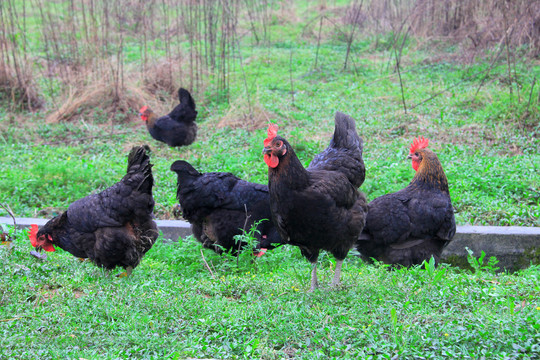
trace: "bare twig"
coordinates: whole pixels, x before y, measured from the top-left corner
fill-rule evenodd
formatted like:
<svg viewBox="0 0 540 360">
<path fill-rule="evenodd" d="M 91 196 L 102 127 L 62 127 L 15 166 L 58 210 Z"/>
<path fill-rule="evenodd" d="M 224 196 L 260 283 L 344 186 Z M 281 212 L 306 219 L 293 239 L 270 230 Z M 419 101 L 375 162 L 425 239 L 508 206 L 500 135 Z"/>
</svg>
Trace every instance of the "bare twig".
<svg viewBox="0 0 540 360">
<path fill-rule="evenodd" d="M 292 49 L 291 47 L 290 58 L 290 79 L 291 91 L 292 105 L 295 106 L 294 89 L 293 79 L 292 72 L 292 60 L 293 54 Z"/>
<path fill-rule="evenodd" d="M 503 13 L 504 25 L 505 28 L 504 37 L 506 53 L 507 66 L 508 72 L 508 77 L 509 93 L 511 100 L 512 98 L 513 93 L 512 82 L 513 84 L 510 60 L 510 45 L 508 36 L 508 32 L 505 30 L 508 30 L 508 23 L 506 15 L 507 11 L 507 9 L 505 9 L 501 12 Z"/>
<path fill-rule="evenodd" d="M 14 229 L 15 233 L 17 231 L 17 227 L 16 220 L 15 216 L 9 205 L 6 203 L 0 203 L 0 206 L 6 210 L 11 217 L 12 218 L 15 230 Z"/>
<path fill-rule="evenodd" d="M 215 279 L 217 279 L 216 278 L 213 272 L 207 262 L 204 256 L 203 251 L 204 250 L 200 249 L 201 255 L 202 258 L 205 266 L 210 273 L 212 278 Z"/>
<path fill-rule="evenodd" d="M 322 15 L 320 18 L 319 29 L 318 35 L 317 42 L 316 54 L 315 63 L 314 67 L 317 68 L 318 58 L 320 46 L 321 34 L 323 19 Z"/>
<path fill-rule="evenodd" d="M 362 4 L 363 6 L 363 1 L 361 1 L 359 7 L 357 1 L 355 1 L 352 6 L 353 11 L 353 21 L 352 19 L 353 26 L 350 34 L 347 39 L 347 47 L 343 69 L 343 70 L 347 70 L 348 61 L 350 54 L 351 48 L 354 38 L 354 34 L 357 26 L 356 26 L 359 18 L 361 14 Z"/>
<path fill-rule="evenodd" d="M 407 109 L 404 94 L 404 90 L 403 83 L 400 70 L 400 57 L 398 57 L 397 51 L 395 47 L 394 50 L 396 61 L 396 65 L 399 79 L 400 83 L 401 94 L 402 100 L 403 105 L 405 114 L 407 114 Z"/>
<path fill-rule="evenodd" d="M 533 79 L 531 86 L 531 88 L 529 96 L 528 103 L 526 109 L 527 112 L 529 108 L 529 105 L 530 107 L 533 92 L 536 82 L 536 75 Z"/>
<path fill-rule="evenodd" d="M 244 203 L 245 215 L 246 213 L 245 221 L 243 227 L 243 234 L 245 234 L 246 233 L 246 229 L 250 216 L 248 213 L 247 205 L 245 204 Z M 240 241 L 239 240 L 238 244 L 237 255 L 236 253 L 237 268 L 239 265 L 239 256 L 242 242 Z"/>
<path fill-rule="evenodd" d="M 0 322 L 6 322 L 13 321 L 26 318 L 31 318 L 28 316 L 19 316 L 21 317 L 17 317 L 6 319 L 0 319 Z"/>
<path fill-rule="evenodd" d="M 474 99 L 477 96 L 485 81 L 491 70 L 494 66 L 497 60 L 501 54 L 504 48 L 505 47 L 501 46 L 506 36 L 506 31 L 507 33 L 509 29 L 508 28 L 505 32 L 505 36 L 502 37 L 499 42 L 499 49 L 495 57 L 488 68 L 488 70 L 485 75 L 477 89 L 476 94 L 475 92 Z M 510 34 L 509 37 L 513 34 L 515 27 L 516 26 L 512 25 L 512 29 Z"/>
<path fill-rule="evenodd" d="M 484 72 L 489 72 L 491 69 L 491 67 L 485 70 L 466 77 L 454 84 L 434 94 L 428 98 L 410 107 L 409 106 L 409 110 L 412 110 L 417 107 L 427 102 L 428 102 L 442 94 L 466 81 L 479 75 L 483 73 Z"/>
</svg>

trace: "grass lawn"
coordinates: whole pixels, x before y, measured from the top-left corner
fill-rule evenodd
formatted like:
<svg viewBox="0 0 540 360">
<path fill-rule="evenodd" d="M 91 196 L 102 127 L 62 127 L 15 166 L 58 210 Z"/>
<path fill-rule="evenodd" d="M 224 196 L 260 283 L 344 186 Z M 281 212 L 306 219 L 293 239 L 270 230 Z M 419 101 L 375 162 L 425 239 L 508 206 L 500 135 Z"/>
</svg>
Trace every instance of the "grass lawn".
<svg viewBox="0 0 540 360">
<path fill-rule="evenodd" d="M 478 97 L 473 97 L 480 81 L 470 81 L 405 114 L 400 103 L 400 89 L 395 76 L 380 75 L 377 69 L 380 64 L 367 58 L 362 77 L 348 72 L 332 73 L 339 64 L 338 52 L 329 46 L 327 62 L 316 73 L 310 68 L 314 49 L 295 49 L 298 60 L 294 70 L 295 91 L 294 105 L 285 80 L 275 75 L 282 66 L 280 59 L 287 56 L 290 50 L 272 49 L 250 49 L 253 67 L 245 67 L 257 87 L 250 96 L 270 113 L 272 121 L 280 124 L 280 133 L 291 142 L 302 162 L 307 165 L 314 155 L 327 146 L 333 132 L 333 117 L 336 110 L 348 113 L 356 119 L 358 131 L 364 140 L 364 158 L 367 170 L 366 180 L 361 189 L 370 200 L 385 193 L 396 191 L 406 186 L 413 176 L 413 169 L 405 159 L 409 145 L 416 136 L 422 135 L 431 139 L 430 146 L 438 154 L 447 175 L 458 224 L 540 226 L 540 162 L 538 118 L 529 118 L 526 126 L 512 121 L 521 109 L 512 109 L 506 87 L 494 79 L 485 86 Z M 124 175 L 128 151 L 134 144 L 148 143 L 153 151 L 152 160 L 154 164 L 156 211 L 158 218 L 170 218 L 175 199 L 176 180 L 169 167 L 174 160 L 185 159 L 201 171 L 229 171 L 247 180 L 262 183 L 267 182 L 266 167 L 261 156 L 262 140 L 266 137 L 265 129 L 253 130 L 217 126 L 229 110 L 220 104 L 201 101 L 199 105 L 199 131 L 197 141 L 191 146 L 173 149 L 152 139 L 141 121 L 106 126 L 82 120 L 55 124 L 45 124 L 42 113 L 8 114 L 0 122 L 0 163 L 5 170 L 0 180 L 0 201 L 9 204 L 17 216 L 49 217 L 63 210 L 74 200 L 110 186 Z M 417 103 L 450 84 L 460 81 L 470 69 L 456 64 L 441 64 L 421 71 L 402 74 L 411 103 Z M 524 77 L 540 76 L 539 66 L 529 74 L 522 73 Z M 244 97 L 243 89 L 231 89 L 233 96 Z M 271 69 L 261 69 L 261 64 L 271 64 Z M 417 53 L 418 61 L 428 55 Z"/>
<path fill-rule="evenodd" d="M 253 263 L 247 253 L 238 259 L 229 256 L 221 257 L 205 249 L 191 237 L 175 242 L 158 241 L 129 278 L 118 278 L 61 250 L 48 254 L 48 260 L 40 261 L 29 255 L 31 247 L 24 233 L 20 233 L 10 247 L 0 245 L 0 331 L 2 342 L 0 358 L 7 359 L 185 358 L 311 359 L 315 358 L 432 359 L 538 359 L 540 351 L 540 267 L 534 266 L 513 274 L 496 274 L 488 267 L 471 271 L 445 266 L 390 271 L 383 266 L 366 265 L 357 256 L 349 255 L 344 264 L 341 288 L 337 291 L 329 288 L 333 273 L 333 259 L 323 256 L 319 265 L 321 289 L 308 294 L 310 266 L 297 248 L 283 247 L 269 252 Z M 209 263 L 211 274 L 203 264 Z"/>
<path fill-rule="evenodd" d="M 304 165 L 327 146 L 333 133 L 335 111 L 351 114 L 364 141 L 366 180 L 360 189 L 370 199 L 406 187 L 415 173 L 406 157 L 411 140 L 420 135 L 428 137 L 446 172 L 458 225 L 540 226 L 540 68 L 537 58 L 528 58 L 521 47 L 495 60 L 495 48 L 466 61 L 459 44 L 439 39 L 428 41 L 410 35 L 404 45 L 398 75 L 390 34 L 356 33 L 347 68 L 343 67 L 348 48 L 342 33 L 329 26 L 319 41 L 316 28 L 306 28 L 317 8 L 301 0 L 289 9 L 272 2 L 279 10 L 268 24 L 268 40 L 257 44 L 242 21 L 239 28 L 238 51 L 231 56 L 232 70 L 227 74 L 229 103 L 218 96 L 218 78 L 203 73 L 207 82 L 192 90 L 199 111 L 197 140 L 190 146 L 173 149 L 152 139 L 136 112 L 144 103 L 131 104 L 122 114 L 109 112 L 105 98 L 93 99 L 98 104 L 79 108 L 76 116 L 67 121 L 47 122 L 49 116 L 60 108 L 68 96 L 61 91 L 62 79 L 50 79 L 41 64 L 49 51 L 39 33 L 42 20 L 36 8 L 27 7 L 28 56 L 38 69 L 35 81 L 45 106 L 36 112 L 13 107 L 13 94 L 0 86 L 0 203 L 10 206 L 16 216 L 49 218 L 65 210 L 73 201 L 111 186 L 125 174 L 128 152 L 133 145 L 150 144 L 155 181 L 156 218 L 172 219 L 177 177 L 168 169 L 175 160 L 184 159 L 202 172 L 227 170 L 248 181 L 267 183 L 267 168 L 261 155 L 268 120 L 278 124 Z M 246 252 L 238 258 L 216 255 L 189 237 L 176 242 L 157 241 L 130 278 L 118 278 L 59 249 L 43 261 L 30 256 L 31 246 L 24 231 L 16 233 L 12 245 L 0 245 L 0 359 L 162 359 L 206 358 L 293 359 L 540 359 L 540 267 L 533 266 L 515 273 L 496 273 L 493 263 L 479 264 L 471 257 L 472 271 L 441 265 L 389 271 L 385 266 L 364 264 L 353 252 L 345 259 L 340 290 L 329 289 L 334 267 L 333 257 L 321 256 L 319 266 L 320 290 L 308 294 L 310 267 L 297 248 L 281 246 L 254 262 Z M 125 81 L 139 88 L 125 87 L 126 95 L 146 88 L 133 71 L 143 63 L 136 25 L 127 21 L 123 46 Z M 59 36 L 58 66 L 70 61 L 70 45 L 83 43 L 82 34 L 80 38 Z M 147 99 L 164 114 L 177 103 L 173 93 Z M 341 21 L 345 1 L 334 1 L 324 16 Z M 156 62 L 164 60 L 166 43 L 185 51 L 189 45 L 163 42 L 165 46 L 149 54 Z M 55 12 L 71 11 L 68 3 L 48 2 Z M 190 85 L 184 77 L 174 87 Z M 147 42 L 156 49 L 161 38 Z M 78 22 L 66 22 L 60 33 Z M 0 206 L 0 217 L 9 214 Z M 19 6 L 26 1 L 9 0 Z M 3 231 L 14 232 L 7 224 Z"/>
</svg>

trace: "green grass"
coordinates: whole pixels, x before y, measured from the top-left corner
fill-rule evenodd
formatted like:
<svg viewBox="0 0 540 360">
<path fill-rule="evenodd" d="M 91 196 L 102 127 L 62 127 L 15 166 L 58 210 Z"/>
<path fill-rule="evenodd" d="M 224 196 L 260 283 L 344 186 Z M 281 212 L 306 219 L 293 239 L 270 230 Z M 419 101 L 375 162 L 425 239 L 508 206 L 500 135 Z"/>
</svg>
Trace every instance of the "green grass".
<svg viewBox="0 0 540 360">
<path fill-rule="evenodd" d="M 409 162 L 404 161 L 409 143 L 419 134 L 431 138 L 430 146 L 439 156 L 447 175 L 458 224 L 540 226 L 540 155 L 538 85 L 531 91 L 532 78 L 540 76 L 540 70 L 524 60 L 516 64 L 517 80 L 521 87 L 518 101 L 516 87 L 509 93 L 504 62 L 497 63 L 481 87 L 482 72 L 490 66 L 486 58 L 469 65 L 448 61 L 432 61 L 433 53 L 418 47 L 406 48 L 402 62 L 404 91 L 408 112 L 404 114 L 398 77 L 388 60 L 390 52 L 385 48 L 372 49 L 373 38 L 364 38 L 355 43 L 349 70 L 342 70 L 346 47 L 341 40 L 330 37 L 321 43 L 317 69 L 313 68 L 317 42 L 290 34 L 264 47 L 243 45 L 244 67 L 231 74 L 230 95 L 234 107 L 238 99 L 244 99 L 241 110 L 247 112 L 246 96 L 272 114 L 272 120 L 280 125 L 280 131 L 294 146 L 302 162 L 307 165 L 314 155 L 326 147 L 332 135 L 334 113 L 341 110 L 357 119 L 357 128 L 364 140 L 364 156 L 368 176 L 361 190 L 371 199 L 406 186 L 414 174 Z M 17 216 L 49 216 L 65 209 L 72 201 L 110 186 L 124 175 L 127 154 L 131 146 L 147 142 L 153 150 L 156 213 L 159 218 L 170 218 L 175 199 L 175 178 L 168 168 L 175 159 L 186 159 L 201 171 L 229 171 L 247 180 L 262 183 L 267 182 L 266 169 L 261 155 L 262 141 L 266 135 L 264 129 L 252 131 L 215 126 L 229 111 L 229 104 L 217 101 L 207 93 L 208 97 L 197 98 L 199 113 L 199 134 L 196 142 L 188 147 L 172 149 L 152 139 L 141 122 L 116 122 L 111 128 L 106 114 L 96 113 L 96 118 L 56 124 L 44 124 L 45 113 L 7 113 L 0 104 L 0 153 L 0 165 L 7 170 L 0 179 L 0 202 L 9 204 Z M 460 83 L 432 100 L 410 109 L 436 93 Z M 291 75 L 294 89 L 294 102 L 291 92 Z M 243 79 L 245 71 L 247 94 Z M 528 106 L 528 94 L 533 99 Z"/>
<path fill-rule="evenodd" d="M 295 50 L 294 83 L 295 93 L 293 105 L 287 71 L 278 71 L 288 67 L 288 51 L 273 46 L 266 50 L 255 48 L 246 50 L 249 60 L 246 70 L 251 97 L 276 116 L 273 121 L 280 124 L 280 132 L 290 140 L 303 163 L 307 165 L 314 155 L 326 147 L 333 131 L 333 113 L 338 110 L 356 117 L 358 131 L 364 139 L 364 154 L 367 170 L 366 182 L 361 189 L 371 199 L 406 186 L 414 174 L 409 162 L 404 161 L 408 145 L 418 135 L 429 137 L 433 148 L 439 156 L 448 177 L 458 224 L 540 226 L 539 170 L 540 164 L 537 107 L 529 107 L 529 116 L 523 118 L 526 103 L 512 100 L 505 85 L 489 81 L 474 98 L 480 79 L 470 80 L 408 113 L 403 113 L 397 79 L 392 73 L 379 74 L 380 61 L 365 58 L 360 75 L 339 70 L 344 49 L 329 44 L 320 50 L 321 71 L 312 71 L 314 46 L 300 45 Z M 200 101 L 199 132 L 197 141 L 189 147 L 173 149 L 153 140 L 140 122 L 117 124 L 112 128 L 117 135 L 110 136 L 110 126 L 89 122 L 75 122 L 45 125 L 42 114 L 9 114 L 0 121 L 0 148 L 2 169 L 9 169 L 0 180 L 0 201 L 9 204 L 18 216 L 48 215 L 47 208 L 65 209 L 72 201 L 111 185 L 124 175 L 127 152 L 132 145 L 148 142 L 153 150 L 154 174 L 157 185 L 155 191 L 157 217 L 168 218 L 175 201 L 175 179 L 168 169 L 172 161 L 183 158 L 202 171 L 230 171 L 247 180 L 263 183 L 267 181 L 266 170 L 260 153 L 265 130 L 250 131 L 215 127 L 228 110 L 226 104 Z M 432 94 L 458 81 L 470 70 L 459 64 L 436 64 L 431 67 L 403 74 L 408 107 L 418 103 Z M 232 82 L 232 99 L 246 96 L 241 82 Z M 410 56 L 410 63 L 419 62 L 428 55 L 418 52 Z"/>
<path fill-rule="evenodd" d="M 231 105 L 215 98 L 216 84 L 209 82 L 205 91 L 197 96 L 199 133 L 195 144 L 175 150 L 153 140 L 141 122 L 124 122 L 103 110 L 85 113 L 82 120 L 47 125 L 44 118 L 60 104 L 60 82 L 41 76 L 36 80 L 47 107 L 40 112 L 11 111 L 10 97 L 0 98 L 0 203 L 9 205 L 17 216 L 50 217 L 64 211 L 71 202 L 112 185 L 124 175 L 129 148 L 144 143 L 151 145 L 157 218 L 171 218 L 175 199 L 176 178 L 168 166 L 177 159 L 187 160 L 201 171 L 229 171 L 249 181 L 265 183 L 268 175 L 261 153 L 265 129 L 250 130 L 216 126 L 230 110 L 247 112 L 247 97 L 270 113 L 306 167 L 316 153 L 325 149 L 332 135 L 334 114 L 337 110 L 353 115 L 363 142 L 367 176 L 361 189 L 370 199 L 405 187 L 415 174 L 405 157 L 412 139 L 419 135 L 428 137 L 446 172 L 458 224 L 540 226 L 540 135 L 539 85 L 530 90 L 534 78 L 540 79 L 540 68 L 515 50 L 515 84 L 510 94 L 505 60 L 501 57 L 484 80 L 483 72 L 490 67 L 490 51 L 468 63 L 456 62 L 456 44 L 409 38 L 402 54 L 402 76 L 407 113 L 403 109 L 400 83 L 392 59 L 391 34 L 362 35 L 353 44 L 348 68 L 343 70 L 346 48 L 343 35 L 332 27 L 324 28 L 316 68 L 317 36 L 304 31 L 304 23 L 320 13 L 307 3 L 294 4 L 299 21 L 273 16 L 265 46 L 255 46 L 251 35 L 239 38 L 243 64 L 229 74 Z M 33 258 L 26 233 L 18 232 L 11 247 L 0 245 L 0 359 L 154 358 L 345 359 L 540 359 L 540 268 L 536 265 L 514 273 L 495 273 L 493 264 L 469 258 L 473 271 L 444 265 L 389 271 L 383 264 L 366 265 L 352 252 L 345 260 L 340 291 L 328 288 L 333 275 L 334 259 L 322 254 L 319 263 L 320 290 L 308 294 L 310 267 L 296 247 L 283 247 L 269 252 L 254 263 L 247 252 L 237 258 L 215 255 L 190 237 L 169 243 L 160 238 L 130 278 L 120 279 L 59 249 L 44 261 Z M 45 53 L 38 33 L 41 20 L 28 13 L 29 56 L 33 59 Z M 126 27 L 125 50 L 126 68 L 139 66 L 141 40 Z M 165 51 L 159 37 L 148 41 L 155 59 Z M 59 15 L 69 3 L 52 5 Z M 422 102 L 442 90 L 441 96 Z M 203 264 L 209 262 L 212 274 Z M 0 216 L 8 216 L 1 207 Z"/>
<path fill-rule="evenodd" d="M 349 255 L 344 264 L 341 289 L 336 291 L 329 288 L 334 266 L 332 258 L 323 255 L 319 263 L 320 290 L 308 294 L 310 265 L 295 247 L 283 247 L 270 252 L 253 263 L 248 255 L 238 260 L 230 256 L 221 257 L 204 248 L 191 237 L 175 242 L 164 242 L 161 237 L 129 278 L 117 278 L 87 262 L 82 263 L 68 253 L 58 250 L 43 261 L 30 257 L 31 248 L 25 233 L 20 232 L 11 247 L 0 246 L 0 333 L 2 340 L 0 355 L 3 359 L 118 358 L 237 358 L 264 359 L 363 358 L 438 359 L 449 358 L 532 359 L 540 357 L 540 268 L 534 266 L 513 274 L 495 274 L 490 267 L 470 272 L 446 266 L 390 271 L 383 266 L 365 265 L 357 256 Z M 205 268 L 201 250 L 212 269 L 213 275 Z"/>
</svg>

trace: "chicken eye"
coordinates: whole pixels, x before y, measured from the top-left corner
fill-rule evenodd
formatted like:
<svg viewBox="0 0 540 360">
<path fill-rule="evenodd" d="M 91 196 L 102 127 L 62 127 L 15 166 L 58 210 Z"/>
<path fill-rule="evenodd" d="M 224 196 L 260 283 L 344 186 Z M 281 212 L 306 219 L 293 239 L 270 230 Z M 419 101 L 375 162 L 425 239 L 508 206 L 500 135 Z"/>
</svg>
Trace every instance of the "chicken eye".
<svg viewBox="0 0 540 360">
<path fill-rule="evenodd" d="M 282 147 L 283 143 L 282 141 L 277 141 L 276 144 L 277 147 Z"/>
</svg>

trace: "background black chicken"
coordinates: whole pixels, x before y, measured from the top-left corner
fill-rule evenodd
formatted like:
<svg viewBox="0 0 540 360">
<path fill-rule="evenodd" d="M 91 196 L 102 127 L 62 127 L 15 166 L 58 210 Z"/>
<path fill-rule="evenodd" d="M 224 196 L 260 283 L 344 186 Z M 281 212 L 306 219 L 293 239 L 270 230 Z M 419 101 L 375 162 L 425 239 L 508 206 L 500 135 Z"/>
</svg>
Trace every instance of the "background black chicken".
<svg viewBox="0 0 540 360">
<path fill-rule="evenodd" d="M 49 221 L 40 229 L 36 225 L 32 225 L 30 237 L 33 246 L 39 250 L 54 251 L 54 245 L 80 258 L 89 258 L 97 265 L 109 269 L 119 266 L 124 267 L 129 275 L 132 269 L 138 265 L 143 255 L 152 247 L 158 236 L 157 226 L 152 218 L 154 205 L 152 190 L 154 182 L 149 158 L 146 152 L 148 147 L 140 146 L 132 149 L 128 157 L 127 173 L 119 182 L 99 193 L 87 196 L 72 203 L 65 212 Z"/>
<path fill-rule="evenodd" d="M 357 248 L 364 258 L 373 258 L 386 263 L 407 266 L 418 264 L 433 257 L 437 263 L 443 249 L 451 240 L 455 234 L 456 228 L 453 208 L 451 203 L 447 179 L 437 155 L 427 148 L 428 140 L 421 138 L 415 140 L 411 146 L 408 158 L 412 158 L 412 166 L 417 172 L 408 186 L 398 192 L 384 195 L 375 199 L 369 203 L 366 224 L 357 244 Z"/>
<path fill-rule="evenodd" d="M 257 249 L 273 248 L 272 244 L 283 243 L 271 220 L 268 187 L 264 185 L 244 181 L 230 173 L 218 172 L 201 173 L 194 168 L 186 161 L 180 160 L 174 162 L 171 166 L 171 170 L 177 173 L 177 196 L 184 218 L 191 223 L 193 234 L 206 247 L 220 253 L 224 250 L 235 252 L 246 244 L 236 243 L 234 236 L 242 234 L 244 229 L 249 232 L 254 223 L 261 221 L 258 226 L 255 235 L 258 244 Z"/>
<path fill-rule="evenodd" d="M 197 125 L 195 122 L 197 116 L 196 105 L 190 93 L 185 88 L 181 88 L 177 91 L 180 103 L 166 116 L 158 117 L 149 107 L 145 106 L 140 109 L 140 114 L 141 118 L 146 124 L 149 132 L 152 137 L 157 140 L 165 143 L 172 147 L 190 145 L 195 140 L 197 132 Z"/>
<path fill-rule="evenodd" d="M 303 167 L 290 144 L 283 137 L 277 136 L 277 126 L 270 125 L 267 138 L 264 142 L 264 153 L 265 161 L 269 167 L 269 188 L 272 217 L 282 237 L 289 244 L 299 246 L 302 253 L 313 265 L 310 291 L 318 286 L 316 271 L 316 264 L 320 250 L 330 251 L 336 258 L 336 268 L 332 285 L 339 284 L 342 262 L 357 239 L 364 225 L 367 207 L 365 197 L 356 189 L 363 183 L 365 176 L 365 169 L 362 157 L 363 143 L 356 132 L 354 120 L 350 117 L 338 112 L 335 117 L 335 132 L 328 148 L 314 158 L 307 170 Z"/>
</svg>

